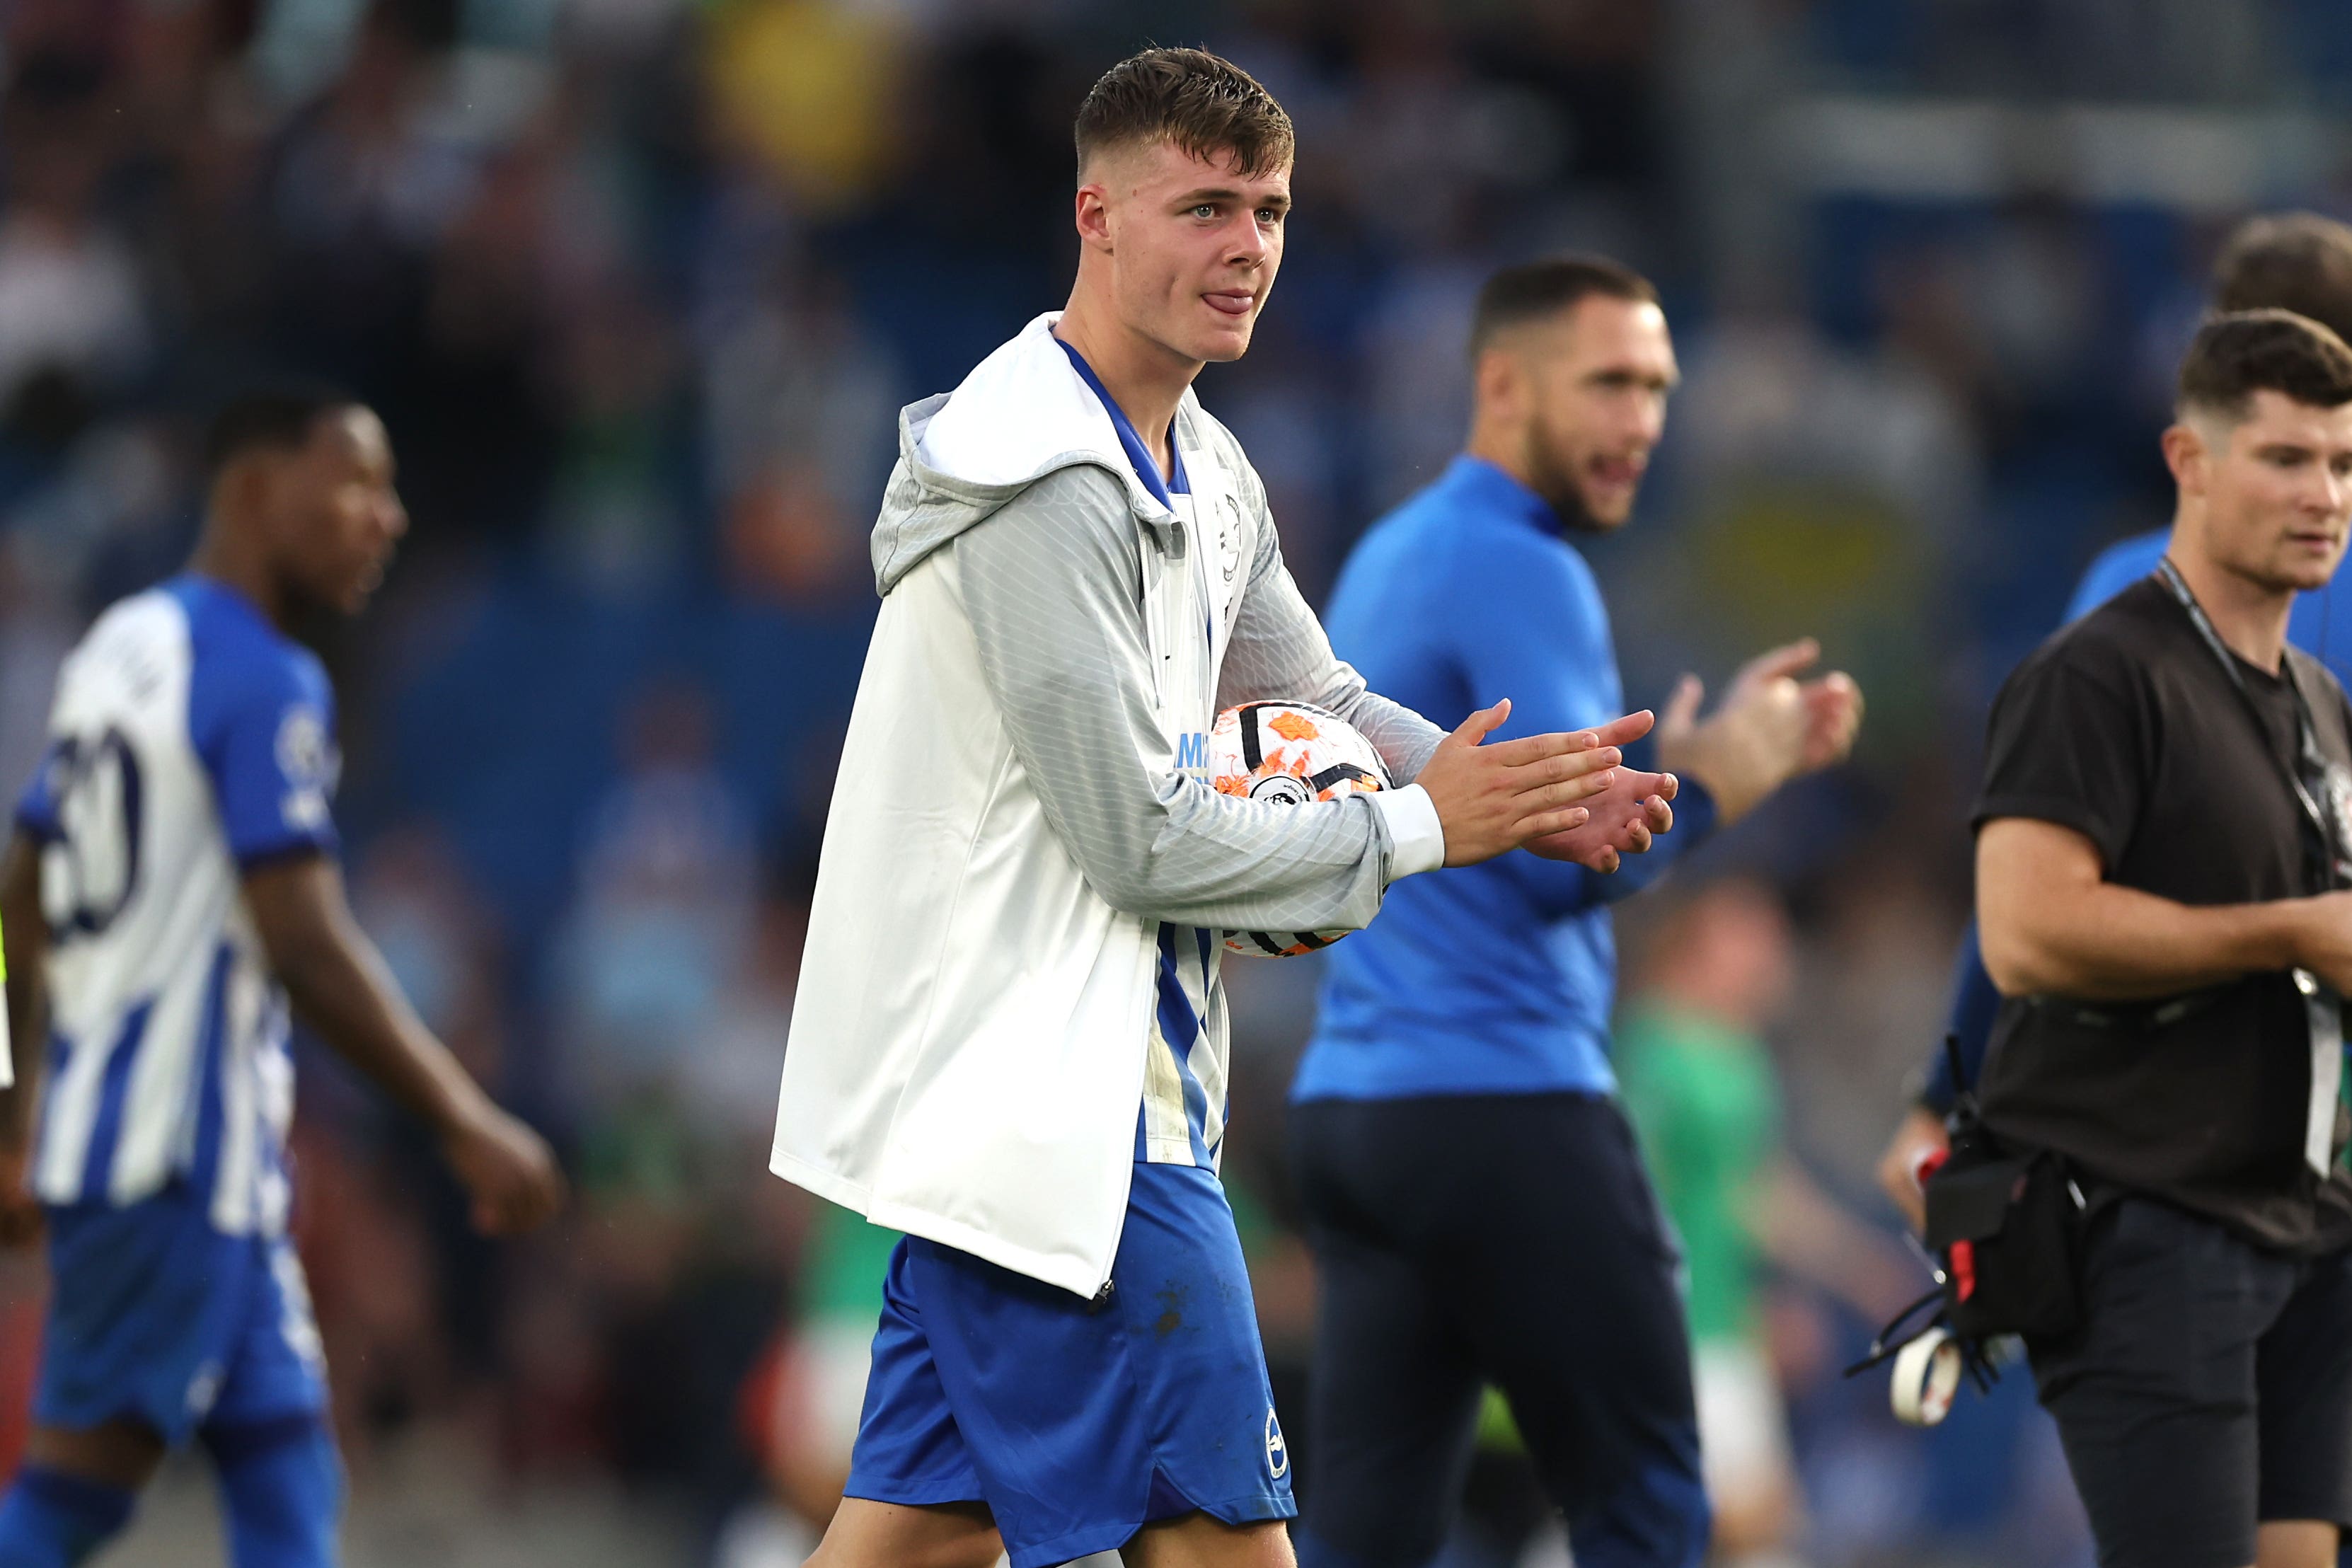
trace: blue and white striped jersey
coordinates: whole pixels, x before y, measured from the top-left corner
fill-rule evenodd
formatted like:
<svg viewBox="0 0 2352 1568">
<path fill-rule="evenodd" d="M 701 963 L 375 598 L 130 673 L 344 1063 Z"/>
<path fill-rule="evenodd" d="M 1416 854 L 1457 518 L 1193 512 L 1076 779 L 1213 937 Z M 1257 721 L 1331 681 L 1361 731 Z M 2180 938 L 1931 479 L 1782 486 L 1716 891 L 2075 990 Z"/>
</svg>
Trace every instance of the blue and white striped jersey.
<svg viewBox="0 0 2352 1568">
<path fill-rule="evenodd" d="M 243 870 L 271 857 L 336 849 L 330 802 L 339 771 L 331 692 L 321 666 L 228 586 L 186 574 L 110 607 L 66 660 L 59 678 L 45 760 L 16 809 L 19 826 L 42 842 L 42 899 L 50 927 L 48 1066 L 31 1174 L 35 1194 L 48 1205 L 127 1205 L 183 1181 L 207 1196 L 212 1225 L 226 1235 L 282 1233 L 289 1198 L 283 1151 L 293 1097 L 288 1010 L 240 894 Z"/>
<path fill-rule="evenodd" d="M 1158 932 L 1160 957 L 1136 1153 L 1138 1161 L 1219 1169 L 1228 1104 L 1229 1030 L 1224 990 L 1218 971 L 1223 944 L 1215 931 L 1162 922 Z"/>
<path fill-rule="evenodd" d="M 1214 931 L 1161 922 L 1158 931 L 1159 960 L 1136 1152 L 1137 1161 L 1219 1168 L 1228 1101 L 1229 1028 L 1219 966 L 1223 942 Z M 1123 450 L 1142 483 L 1192 531 L 1198 519 L 1180 451 L 1171 437 L 1171 471 L 1165 476 L 1125 413 L 1076 350 L 1061 342 L 1064 353 L 1108 413 Z M 1202 626 L 1201 647 L 1213 651 L 1215 640 L 1213 626 Z M 1205 552 L 1196 552 L 1189 569 L 1206 572 Z"/>
</svg>

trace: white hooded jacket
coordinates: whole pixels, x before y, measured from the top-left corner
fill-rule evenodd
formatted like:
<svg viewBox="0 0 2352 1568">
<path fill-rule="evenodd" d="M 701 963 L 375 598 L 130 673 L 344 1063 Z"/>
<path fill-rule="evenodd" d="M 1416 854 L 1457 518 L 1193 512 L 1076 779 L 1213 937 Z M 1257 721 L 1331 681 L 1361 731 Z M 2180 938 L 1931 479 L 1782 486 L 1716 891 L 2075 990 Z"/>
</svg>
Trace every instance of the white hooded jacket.
<svg viewBox="0 0 2352 1568">
<path fill-rule="evenodd" d="M 1150 1054 L 1160 928 L 1356 929 L 1370 921 L 1390 880 L 1443 862 L 1443 833 L 1416 776 L 1441 736 L 1426 721 L 1375 695 L 1336 657 L 1283 565 L 1262 486 L 1234 438 L 1185 393 L 1173 434 L 1191 488 L 1190 520 L 1159 501 L 1129 464 L 1108 411 L 1069 362 L 1044 315 L 982 363 L 957 390 L 902 411 L 899 456 L 871 542 L 881 608 L 860 683 L 832 801 L 786 1057 L 772 1169 L 871 1218 L 1088 1297 L 1108 1284 L 1123 1220 Z M 1205 783 L 1205 733 L 1223 707 L 1264 697 L 1304 700 L 1338 711 L 1369 737 L 1402 788 L 1297 808 L 1219 795 Z M 1214 995 L 1200 1020 L 1223 1077 L 1223 1007 Z"/>
</svg>

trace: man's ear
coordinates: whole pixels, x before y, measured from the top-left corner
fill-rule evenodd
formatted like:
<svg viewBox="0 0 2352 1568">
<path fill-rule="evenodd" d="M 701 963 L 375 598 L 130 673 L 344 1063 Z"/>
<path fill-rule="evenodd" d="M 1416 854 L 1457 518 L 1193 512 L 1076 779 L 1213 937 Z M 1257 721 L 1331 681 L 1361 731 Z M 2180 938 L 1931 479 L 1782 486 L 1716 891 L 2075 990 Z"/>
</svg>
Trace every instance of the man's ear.
<svg viewBox="0 0 2352 1568">
<path fill-rule="evenodd" d="M 2185 416 L 2168 427 L 2161 437 L 2161 447 L 2170 471 L 2183 495 L 2201 495 L 2209 484 L 2211 456 L 2208 432 Z"/>
<path fill-rule="evenodd" d="M 1108 190 L 1097 182 L 1080 186 L 1075 196 L 1074 223 L 1083 246 L 1108 253 L 1112 247 L 1109 230 Z"/>
<path fill-rule="evenodd" d="M 258 453 L 248 449 L 225 465 L 213 480 L 209 494 L 210 510 L 224 516 L 253 516 L 266 504 L 269 478 Z"/>
<path fill-rule="evenodd" d="M 1511 418 L 1520 416 L 1528 398 L 1527 367 L 1523 355 L 1505 346 L 1490 346 L 1482 351 L 1474 368 L 1474 384 L 1476 403 L 1481 411 Z"/>
</svg>

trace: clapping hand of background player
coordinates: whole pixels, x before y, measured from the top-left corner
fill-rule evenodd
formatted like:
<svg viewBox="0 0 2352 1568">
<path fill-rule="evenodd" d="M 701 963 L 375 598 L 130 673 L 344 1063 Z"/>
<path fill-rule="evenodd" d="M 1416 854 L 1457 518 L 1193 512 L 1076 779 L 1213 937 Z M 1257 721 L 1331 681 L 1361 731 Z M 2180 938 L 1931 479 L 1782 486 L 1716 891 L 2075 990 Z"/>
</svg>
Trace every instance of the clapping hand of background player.
<svg viewBox="0 0 2352 1568">
<path fill-rule="evenodd" d="M 1429 795 L 1444 830 L 1446 866 L 1472 865 L 1548 836 L 1584 827 L 1592 815 L 1583 803 L 1599 798 L 1618 782 L 1622 746 L 1648 732 L 1654 718 L 1645 710 L 1591 730 L 1526 737 L 1486 746 L 1482 742 L 1508 717 L 1510 703 L 1507 700 L 1471 714 L 1439 747 L 1414 781 Z"/>
<path fill-rule="evenodd" d="M 1768 651 L 1740 668 L 1717 712 L 1702 722 L 1697 717 L 1705 689 L 1696 676 L 1684 677 L 1658 724 L 1660 759 L 1671 772 L 1696 779 L 1714 796 L 1721 822 L 1735 820 L 1789 779 L 1843 761 L 1852 749 L 1863 714 L 1863 696 L 1850 676 L 1835 671 L 1805 682 L 1796 677 L 1819 658 L 1819 645 L 1809 637 Z"/>
</svg>

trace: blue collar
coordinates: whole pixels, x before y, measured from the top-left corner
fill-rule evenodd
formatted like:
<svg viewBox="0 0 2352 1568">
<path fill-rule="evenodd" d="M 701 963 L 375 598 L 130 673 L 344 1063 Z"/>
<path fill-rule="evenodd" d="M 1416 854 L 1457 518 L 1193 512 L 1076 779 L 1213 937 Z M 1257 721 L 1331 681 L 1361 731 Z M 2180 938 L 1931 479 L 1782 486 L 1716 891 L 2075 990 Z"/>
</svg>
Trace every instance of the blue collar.
<svg viewBox="0 0 2352 1568">
<path fill-rule="evenodd" d="M 1168 436 L 1171 472 L 1164 481 L 1154 458 L 1124 412 L 1083 357 L 1071 344 L 1056 337 L 1055 341 L 1108 410 L 1122 447 L 1139 479 L 1160 502 L 1173 511 L 1172 493 L 1190 494 L 1190 489 L 1171 426 Z"/>
<path fill-rule="evenodd" d="M 185 567 L 163 585 L 167 589 L 179 586 L 191 593 L 203 595 L 229 607 L 231 611 L 277 640 L 289 640 L 288 635 L 243 591 L 224 581 L 190 567 Z"/>
<path fill-rule="evenodd" d="M 1496 464 L 1485 458 L 1465 453 L 1456 456 L 1432 488 L 1445 492 L 1449 500 L 1490 513 L 1518 518 L 1549 536 L 1560 537 L 1565 533 L 1557 512 L 1543 498 Z"/>
</svg>

